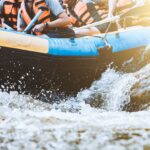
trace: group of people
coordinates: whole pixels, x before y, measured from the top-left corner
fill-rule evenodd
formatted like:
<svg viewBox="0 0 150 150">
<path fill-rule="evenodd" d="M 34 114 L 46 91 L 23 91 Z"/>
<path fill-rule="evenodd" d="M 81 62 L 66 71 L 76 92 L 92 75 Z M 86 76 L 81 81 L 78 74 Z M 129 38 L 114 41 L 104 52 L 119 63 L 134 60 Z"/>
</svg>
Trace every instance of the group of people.
<svg viewBox="0 0 150 150">
<path fill-rule="evenodd" d="M 39 17 L 29 32 L 38 35 L 45 34 L 51 37 L 65 37 L 77 35 L 91 35 L 105 32 L 108 26 L 108 23 L 103 24 L 95 27 L 90 27 L 86 29 L 77 29 L 79 27 L 99 21 L 113 16 L 118 8 L 121 10 L 133 6 L 142 5 L 149 0 L 59 0 L 61 1 L 55 0 L 0 0 L 0 11 L 1 25 L 2 27 L 6 25 L 9 26 L 15 30 L 22 32 L 29 24 L 34 17 L 40 10 L 41 7 L 46 7 L 47 9 Z"/>
</svg>

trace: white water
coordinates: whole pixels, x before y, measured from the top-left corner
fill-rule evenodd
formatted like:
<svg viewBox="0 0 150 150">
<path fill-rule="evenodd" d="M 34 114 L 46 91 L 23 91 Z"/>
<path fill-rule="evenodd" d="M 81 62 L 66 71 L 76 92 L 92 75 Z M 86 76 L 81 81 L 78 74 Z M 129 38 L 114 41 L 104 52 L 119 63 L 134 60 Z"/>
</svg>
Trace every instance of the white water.
<svg viewBox="0 0 150 150">
<path fill-rule="evenodd" d="M 55 149 L 60 150 L 64 149 L 65 150 L 121 150 L 150 150 L 150 112 L 148 107 L 145 107 L 144 111 L 130 112 L 121 111 L 125 106 L 130 104 L 134 100 L 133 97 L 140 99 L 144 106 L 148 104 L 144 101 L 148 96 L 150 89 L 149 83 L 150 73 L 150 65 L 148 65 L 137 72 L 126 74 L 109 69 L 102 75 L 102 78 L 94 82 L 90 88 L 79 93 L 76 98 L 68 98 L 68 100 L 59 104 L 50 104 L 41 102 L 33 99 L 29 96 L 18 95 L 16 91 L 9 94 L 4 92 L 0 92 L 0 149 L 3 150 L 44 150 L 51 150 Z M 89 103 L 94 106 L 94 101 L 99 104 L 97 108 L 91 107 Z M 146 98 L 142 96 L 140 95 L 146 95 Z"/>
</svg>

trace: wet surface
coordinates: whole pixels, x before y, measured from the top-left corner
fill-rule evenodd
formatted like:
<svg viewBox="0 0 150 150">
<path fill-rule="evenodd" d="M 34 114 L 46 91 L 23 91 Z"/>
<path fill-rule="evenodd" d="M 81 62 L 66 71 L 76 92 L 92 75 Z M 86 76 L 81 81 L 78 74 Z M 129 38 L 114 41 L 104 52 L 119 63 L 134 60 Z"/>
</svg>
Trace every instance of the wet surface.
<svg viewBox="0 0 150 150">
<path fill-rule="evenodd" d="M 42 102 L 34 99 L 28 95 L 20 95 L 16 92 L 10 92 L 9 94 L 5 92 L 0 92 L 0 150 L 11 150 L 13 149 L 18 150 L 22 149 L 27 150 L 31 149 L 42 150 L 50 150 L 56 149 L 60 150 L 64 149 L 69 150 L 75 150 L 79 149 L 84 150 L 89 150 L 93 149 L 97 150 L 101 149 L 102 150 L 150 150 L 150 111 L 149 104 L 150 90 L 149 85 L 150 69 L 150 65 L 147 65 L 137 72 L 129 73 L 118 72 L 113 69 L 108 69 L 103 74 L 101 78 L 93 83 L 90 88 L 80 92 L 76 97 L 71 97 L 61 101 L 59 104 L 51 104 Z"/>
</svg>

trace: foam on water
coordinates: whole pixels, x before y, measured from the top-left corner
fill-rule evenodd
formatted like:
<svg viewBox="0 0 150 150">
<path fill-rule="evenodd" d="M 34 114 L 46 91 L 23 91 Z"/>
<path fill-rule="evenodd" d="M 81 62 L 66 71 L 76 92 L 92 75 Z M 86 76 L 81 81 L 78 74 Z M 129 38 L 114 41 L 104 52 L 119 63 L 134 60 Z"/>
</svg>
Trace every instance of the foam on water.
<svg viewBox="0 0 150 150">
<path fill-rule="evenodd" d="M 125 104 L 128 104 L 130 101 L 130 91 L 131 87 L 135 84 L 137 80 L 133 74 L 125 74 L 117 72 L 114 72 L 116 71 L 112 69 L 108 69 L 102 76 L 103 77 L 99 80 L 94 82 L 92 86 L 88 89 L 79 93 L 78 96 L 78 97 L 88 101 L 96 100 L 99 101 L 104 101 L 102 102 L 101 102 L 102 108 L 107 110 L 110 111 L 115 111 L 122 110 Z"/>
<path fill-rule="evenodd" d="M 133 113 L 122 111 L 124 107 L 128 105 L 137 98 L 143 100 L 143 93 L 146 93 L 144 100 L 149 97 L 149 89 L 150 65 L 148 65 L 137 72 L 133 73 L 125 74 L 121 72 L 117 72 L 113 69 L 108 69 L 99 80 L 94 82 L 90 88 L 78 93 L 77 97 L 68 98 L 68 100 L 58 104 L 52 104 L 44 103 L 34 99 L 30 96 L 20 95 L 16 92 L 7 93 L 3 92 L 0 92 L 0 149 L 18 150 L 23 149 L 27 150 L 31 149 L 42 150 L 48 150 L 55 149 L 60 150 L 64 149 L 69 150 L 74 150 L 78 149 L 87 150 L 95 149 L 108 150 L 127 150 L 125 149 L 135 150 L 150 149 L 150 112 L 148 107 L 143 111 L 131 112 Z"/>
</svg>

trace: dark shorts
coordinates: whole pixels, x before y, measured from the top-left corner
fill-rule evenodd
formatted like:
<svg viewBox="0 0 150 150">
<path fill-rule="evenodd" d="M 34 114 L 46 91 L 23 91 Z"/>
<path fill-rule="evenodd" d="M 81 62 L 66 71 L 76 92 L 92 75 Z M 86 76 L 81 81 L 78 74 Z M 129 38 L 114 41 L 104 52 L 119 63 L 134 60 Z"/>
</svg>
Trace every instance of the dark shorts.
<svg viewBox="0 0 150 150">
<path fill-rule="evenodd" d="M 50 31 L 47 33 L 46 34 L 48 37 L 53 38 L 68 38 L 75 37 L 75 34 L 73 30 L 69 28 L 65 29 L 59 28 L 55 29 L 54 29 Z"/>
</svg>

